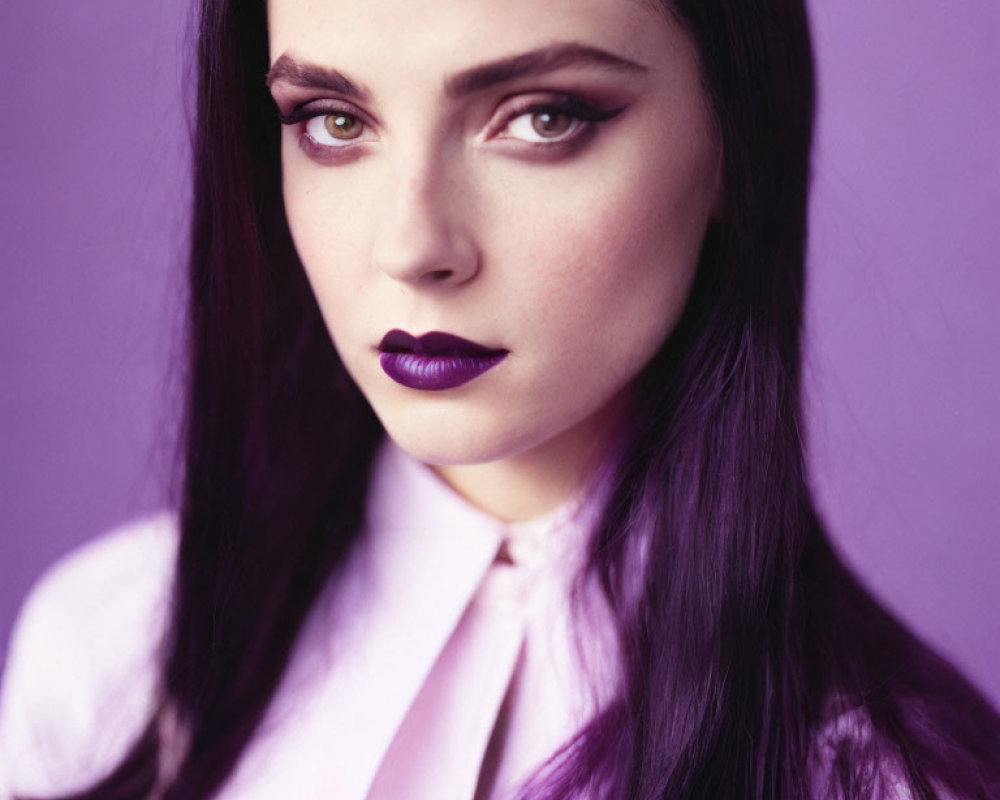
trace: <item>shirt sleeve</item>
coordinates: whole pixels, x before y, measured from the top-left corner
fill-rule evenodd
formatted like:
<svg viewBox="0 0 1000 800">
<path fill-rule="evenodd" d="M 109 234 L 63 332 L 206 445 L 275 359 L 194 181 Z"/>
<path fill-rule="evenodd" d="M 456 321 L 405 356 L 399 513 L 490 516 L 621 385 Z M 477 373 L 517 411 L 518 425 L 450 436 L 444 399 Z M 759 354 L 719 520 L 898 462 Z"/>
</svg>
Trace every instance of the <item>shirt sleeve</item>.
<svg viewBox="0 0 1000 800">
<path fill-rule="evenodd" d="M 155 700 L 160 646 L 166 623 L 176 543 L 176 525 L 171 515 L 163 514 L 106 534 L 66 556 L 43 576 L 28 596 L 16 622 L 0 684 L 0 800 L 14 795 L 43 796 L 77 791 L 99 780 L 115 766 L 148 721 Z"/>
</svg>

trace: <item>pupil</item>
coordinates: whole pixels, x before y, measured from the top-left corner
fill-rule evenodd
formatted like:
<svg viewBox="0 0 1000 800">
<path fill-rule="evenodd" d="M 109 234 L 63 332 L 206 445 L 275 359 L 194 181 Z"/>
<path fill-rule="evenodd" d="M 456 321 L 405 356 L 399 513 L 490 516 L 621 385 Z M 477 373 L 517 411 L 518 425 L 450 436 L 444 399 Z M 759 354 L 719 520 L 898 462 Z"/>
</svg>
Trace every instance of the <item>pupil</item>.
<svg viewBox="0 0 1000 800">
<path fill-rule="evenodd" d="M 358 134 L 356 129 L 359 127 L 357 119 L 350 115 L 346 114 L 331 114 L 326 116 L 325 121 L 325 126 L 328 132 L 336 138 L 345 139 L 355 138 Z"/>
<path fill-rule="evenodd" d="M 571 123 L 570 117 L 564 114 L 548 112 L 541 112 L 534 115 L 533 122 L 533 127 L 538 134 L 545 136 L 554 136 L 565 132 Z"/>
</svg>

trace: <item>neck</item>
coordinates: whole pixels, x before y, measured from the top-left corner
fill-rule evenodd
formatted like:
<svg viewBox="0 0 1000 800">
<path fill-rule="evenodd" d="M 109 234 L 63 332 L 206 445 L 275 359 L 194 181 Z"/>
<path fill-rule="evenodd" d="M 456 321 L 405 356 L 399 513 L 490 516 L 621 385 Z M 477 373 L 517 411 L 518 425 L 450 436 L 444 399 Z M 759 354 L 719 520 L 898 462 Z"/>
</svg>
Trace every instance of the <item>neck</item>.
<svg viewBox="0 0 1000 800">
<path fill-rule="evenodd" d="M 606 458 L 623 413 L 624 399 L 617 398 L 604 409 L 559 435 L 529 450 L 503 459 L 480 464 L 433 466 L 435 473 L 458 493 L 478 508 L 503 521 L 516 522 L 538 517 L 556 509 L 585 487 Z"/>
</svg>

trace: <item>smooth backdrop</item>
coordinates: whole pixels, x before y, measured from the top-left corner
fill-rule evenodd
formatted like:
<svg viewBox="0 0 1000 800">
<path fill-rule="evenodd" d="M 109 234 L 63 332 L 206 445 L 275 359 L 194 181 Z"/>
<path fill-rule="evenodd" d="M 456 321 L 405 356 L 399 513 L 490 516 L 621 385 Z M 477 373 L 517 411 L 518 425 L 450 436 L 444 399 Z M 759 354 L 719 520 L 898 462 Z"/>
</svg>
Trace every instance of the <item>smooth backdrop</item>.
<svg viewBox="0 0 1000 800">
<path fill-rule="evenodd" d="M 1000 258 L 1000 5 L 994 0 L 816 0 L 812 5 L 821 99 L 815 170 L 809 284 L 807 378 L 812 466 L 816 493 L 835 540 L 882 599 L 952 658 L 1000 705 Z M 0 9 L 0 55 L 5 86 L 0 106 L 0 658 L 19 603 L 45 567 L 64 552 L 124 520 L 167 503 L 180 389 L 187 153 L 188 4 L 183 0 L 104 0 L 99 4 L 59 0 L 5 1 Z"/>
</svg>

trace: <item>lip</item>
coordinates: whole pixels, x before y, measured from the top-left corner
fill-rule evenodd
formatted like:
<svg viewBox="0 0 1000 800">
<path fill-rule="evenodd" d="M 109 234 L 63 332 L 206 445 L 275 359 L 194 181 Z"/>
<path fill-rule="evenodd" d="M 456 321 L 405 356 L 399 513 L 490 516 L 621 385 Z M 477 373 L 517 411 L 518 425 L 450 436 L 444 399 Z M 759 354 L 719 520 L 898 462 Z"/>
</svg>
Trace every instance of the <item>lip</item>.
<svg viewBox="0 0 1000 800">
<path fill-rule="evenodd" d="M 435 331 L 416 337 L 402 330 L 393 329 L 384 336 L 379 346 L 381 367 L 390 378 L 408 388 L 429 391 L 439 391 L 457 387 L 469 382 L 498 364 L 508 355 L 509 351 L 501 349 L 493 349 L 451 334 Z"/>
</svg>

